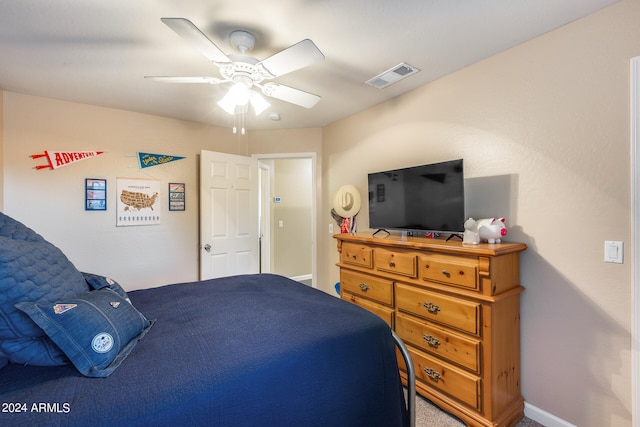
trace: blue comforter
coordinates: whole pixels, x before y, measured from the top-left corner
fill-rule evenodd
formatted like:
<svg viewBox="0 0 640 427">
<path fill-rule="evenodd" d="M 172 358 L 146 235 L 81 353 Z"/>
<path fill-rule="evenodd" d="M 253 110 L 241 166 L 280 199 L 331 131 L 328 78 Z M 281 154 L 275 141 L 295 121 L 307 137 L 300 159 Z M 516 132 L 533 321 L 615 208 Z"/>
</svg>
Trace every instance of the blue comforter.
<svg viewBox="0 0 640 427">
<path fill-rule="evenodd" d="M 0 370 L 0 425 L 27 425 L 68 426 L 74 425 L 181 426 L 399 426 L 405 424 L 404 401 L 391 332 L 385 322 L 361 308 L 285 278 L 273 275 L 246 275 L 128 292 L 132 302 L 148 319 L 156 319 L 156 323 L 117 370 L 107 378 L 86 378 L 72 366 L 44 367 L 9 365 Z"/>
</svg>

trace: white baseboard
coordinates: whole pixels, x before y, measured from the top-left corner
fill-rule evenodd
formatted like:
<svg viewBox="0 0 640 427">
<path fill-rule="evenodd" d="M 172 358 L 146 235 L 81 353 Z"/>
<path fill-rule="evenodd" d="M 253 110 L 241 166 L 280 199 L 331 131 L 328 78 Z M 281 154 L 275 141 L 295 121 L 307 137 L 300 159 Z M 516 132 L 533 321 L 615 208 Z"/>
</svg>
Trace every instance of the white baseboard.
<svg viewBox="0 0 640 427">
<path fill-rule="evenodd" d="M 295 281 L 301 281 L 308 280 L 312 279 L 312 274 L 306 274 L 308 275 L 304 275 L 292 277 L 289 278 Z"/>
<path fill-rule="evenodd" d="M 576 427 L 576 426 L 545 411 L 532 405 L 525 402 L 524 414 L 528 418 L 541 424 L 546 427 Z"/>
</svg>

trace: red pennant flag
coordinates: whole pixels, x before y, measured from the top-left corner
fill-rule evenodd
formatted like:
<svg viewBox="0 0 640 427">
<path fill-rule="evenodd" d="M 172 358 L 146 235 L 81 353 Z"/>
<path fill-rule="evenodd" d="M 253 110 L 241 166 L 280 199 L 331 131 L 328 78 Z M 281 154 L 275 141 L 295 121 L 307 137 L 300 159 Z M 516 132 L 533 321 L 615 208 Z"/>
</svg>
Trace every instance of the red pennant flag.
<svg viewBox="0 0 640 427">
<path fill-rule="evenodd" d="M 47 168 L 52 169 L 56 169 L 88 158 L 97 156 L 104 153 L 101 151 L 91 151 L 69 152 L 50 151 L 46 151 L 42 154 L 35 154 L 30 156 L 34 159 L 44 157 L 46 157 L 48 161 L 48 165 L 42 165 L 34 166 L 38 170 Z"/>
</svg>

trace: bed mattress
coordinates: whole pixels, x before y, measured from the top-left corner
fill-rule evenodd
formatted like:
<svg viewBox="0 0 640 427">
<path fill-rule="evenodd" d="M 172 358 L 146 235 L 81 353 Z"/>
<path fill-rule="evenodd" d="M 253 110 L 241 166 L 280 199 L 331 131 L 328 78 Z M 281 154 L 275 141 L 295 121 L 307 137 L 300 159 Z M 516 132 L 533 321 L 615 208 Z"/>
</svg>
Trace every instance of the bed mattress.
<svg viewBox="0 0 640 427">
<path fill-rule="evenodd" d="M 11 364 L 0 370 L 0 425 L 95 426 L 117 425 L 297 426 L 397 426 L 405 424 L 404 400 L 390 328 L 381 319 L 358 307 L 319 291 L 277 275 L 260 274 L 240 276 L 158 287 L 128 293 L 133 305 L 155 324 L 122 364 L 108 378 L 86 378 L 71 365 L 59 367 L 36 367 Z"/>
</svg>

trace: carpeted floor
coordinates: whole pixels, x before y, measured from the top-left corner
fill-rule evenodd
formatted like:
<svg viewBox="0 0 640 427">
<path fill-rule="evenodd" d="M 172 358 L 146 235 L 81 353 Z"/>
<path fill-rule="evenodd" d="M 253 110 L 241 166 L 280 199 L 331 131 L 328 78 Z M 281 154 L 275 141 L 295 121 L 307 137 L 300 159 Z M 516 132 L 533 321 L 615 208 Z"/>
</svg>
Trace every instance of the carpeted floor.
<svg viewBox="0 0 640 427">
<path fill-rule="evenodd" d="M 416 394 L 416 427 L 458 427 L 465 426 L 464 423 L 455 417 L 443 411 L 429 401 Z M 542 425 L 526 417 L 518 423 L 516 427 L 543 427 Z"/>
</svg>

